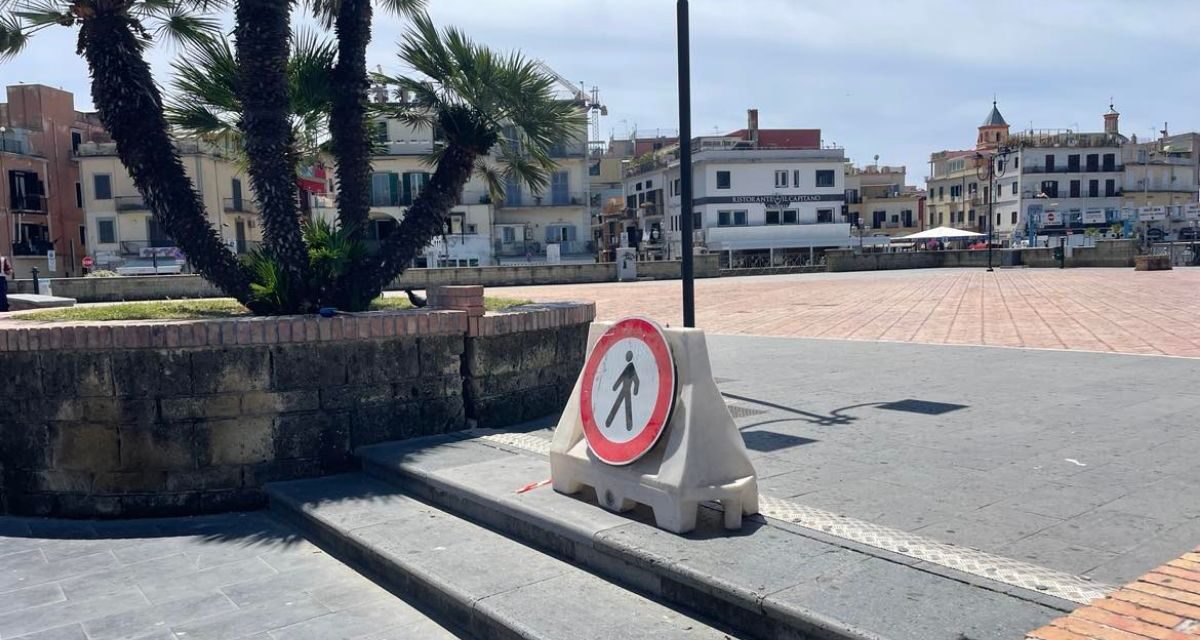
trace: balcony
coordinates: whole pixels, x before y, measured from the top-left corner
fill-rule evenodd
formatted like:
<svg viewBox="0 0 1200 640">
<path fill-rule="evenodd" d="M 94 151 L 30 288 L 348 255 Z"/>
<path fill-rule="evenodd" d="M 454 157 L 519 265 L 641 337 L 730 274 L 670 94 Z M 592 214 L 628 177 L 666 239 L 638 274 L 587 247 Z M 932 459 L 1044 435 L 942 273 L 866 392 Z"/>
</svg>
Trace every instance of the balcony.
<svg viewBox="0 0 1200 640">
<path fill-rule="evenodd" d="M 238 213 L 257 213 L 258 209 L 257 204 L 250 199 L 240 198 L 225 198 L 223 201 L 223 208 L 225 212 Z"/>
<path fill-rule="evenodd" d="M 501 206 L 507 208 L 529 208 L 586 206 L 587 202 L 586 194 L 582 192 L 555 192 L 550 194 L 537 195 L 509 194 L 514 196 L 507 199 Z"/>
<path fill-rule="evenodd" d="M 5 138 L 0 138 L 0 152 L 25 155 L 27 152 L 27 148 L 24 141 L 15 139 Z"/>
<path fill-rule="evenodd" d="M 1050 174 L 1109 173 L 1124 172 L 1124 164 L 1110 165 L 1103 165 L 1098 168 L 1088 168 L 1084 166 L 1056 166 L 1047 168 L 1043 165 L 1030 164 L 1026 164 L 1021 167 L 1022 172 L 1028 174 Z"/>
<path fill-rule="evenodd" d="M 23 196 L 15 196 L 12 200 L 12 204 L 11 208 L 14 213 L 25 214 L 47 214 L 47 205 L 45 197 L 41 195 L 25 195 Z"/>
<path fill-rule="evenodd" d="M 569 158 L 582 157 L 586 156 L 586 145 L 582 143 L 561 143 L 550 145 L 547 150 L 551 158 Z"/>
<path fill-rule="evenodd" d="M 136 196 L 118 196 L 113 198 L 115 207 L 118 212 L 143 211 L 148 211 L 149 209 L 144 199 L 140 194 Z"/>
<path fill-rule="evenodd" d="M 49 251 L 54 250 L 54 245 L 50 241 L 29 239 L 23 242 L 12 244 L 12 254 L 15 256 L 43 256 Z"/>
</svg>

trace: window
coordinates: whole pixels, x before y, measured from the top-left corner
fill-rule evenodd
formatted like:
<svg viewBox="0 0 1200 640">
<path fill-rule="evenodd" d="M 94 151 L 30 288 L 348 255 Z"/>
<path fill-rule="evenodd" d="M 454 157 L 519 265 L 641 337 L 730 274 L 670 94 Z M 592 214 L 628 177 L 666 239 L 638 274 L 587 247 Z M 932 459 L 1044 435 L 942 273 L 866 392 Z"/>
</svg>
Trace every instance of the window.
<svg viewBox="0 0 1200 640">
<path fill-rule="evenodd" d="M 832 170 L 816 170 L 816 187 L 831 187 L 835 186 L 835 172 Z"/>
<path fill-rule="evenodd" d="M 116 221 L 112 218 L 97 219 L 99 243 L 104 244 L 116 244 Z"/>
<path fill-rule="evenodd" d="M 747 223 L 747 212 L 743 210 L 739 211 L 718 211 L 718 226 L 724 227 L 733 226 L 745 226 Z"/>
<path fill-rule="evenodd" d="M 1080 188 L 1082 183 L 1078 180 L 1071 180 L 1069 184 L 1069 197 L 1074 198 L 1080 197 L 1081 190 Z"/>
<path fill-rule="evenodd" d="M 82 132 L 72 130 L 71 135 L 72 151 L 78 151 L 79 147 L 82 143 Z"/>
<path fill-rule="evenodd" d="M 1115 154 L 1109 153 L 1103 155 L 1103 171 L 1111 171 L 1115 170 Z"/>
<path fill-rule="evenodd" d="M 1080 154 L 1069 154 L 1068 157 L 1068 172 L 1078 172 L 1080 169 Z"/>
<path fill-rule="evenodd" d="M 1015 180 L 1011 185 L 1011 194 L 1013 195 L 1017 195 L 1018 193 L 1019 187 L 1019 183 Z"/>
<path fill-rule="evenodd" d="M 377 172 L 371 175 L 371 206 L 394 206 L 398 205 L 396 194 L 399 176 L 394 173 Z"/>
<path fill-rule="evenodd" d="M 794 210 L 787 210 L 783 212 L 783 224 L 788 225 L 798 224 L 798 212 Z M 830 218 L 830 223 L 832 220 L 832 210 L 826 209 L 828 210 L 821 210 L 826 212 Z M 817 215 L 820 216 L 820 210 Z"/>
<path fill-rule="evenodd" d="M 1014 156 L 1012 161 L 1013 163 L 1013 169 L 1019 169 L 1019 156 Z"/>
<path fill-rule="evenodd" d="M 765 224 L 770 225 L 779 225 L 781 221 L 781 212 L 777 210 L 767 210 L 766 215 Z"/>
<path fill-rule="evenodd" d="M 1046 172 L 1054 172 L 1055 166 L 1055 156 L 1052 154 L 1045 154 L 1045 163 L 1044 167 Z"/>
<path fill-rule="evenodd" d="M 983 189 L 983 202 L 990 202 L 990 187 L 986 186 Z"/>
<path fill-rule="evenodd" d="M 589 164 L 589 176 L 597 176 L 601 175 L 601 165 L 598 161 Z"/>
<path fill-rule="evenodd" d="M 639 192 L 643 190 L 643 184 L 642 182 L 638 182 L 635 186 L 635 190 Z"/>
<path fill-rule="evenodd" d="M 788 171 L 784 170 L 775 170 L 775 188 L 785 188 L 789 186 L 788 181 Z"/>
<path fill-rule="evenodd" d="M 93 188 L 95 200 L 108 200 L 112 199 L 111 182 L 111 176 L 108 174 L 93 174 Z"/>
<path fill-rule="evenodd" d="M 975 223 L 976 219 L 976 213 L 974 209 L 970 209 L 968 213 L 969 221 L 969 222 L 974 223 Z"/>
<path fill-rule="evenodd" d="M 76 208 L 83 208 L 83 202 L 82 187 L 80 182 L 75 182 L 75 190 Z"/>
<path fill-rule="evenodd" d="M 374 124 L 374 133 L 375 141 L 379 143 L 388 143 L 388 129 L 386 121 L 379 121 Z"/>
<path fill-rule="evenodd" d="M 817 209 L 817 223 L 833 223 L 833 209 Z"/>
<path fill-rule="evenodd" d="M 717 189 L 731 189 L 731 173 L 728 171 L 716 171 L 716 177 Z"/>
<path fill-rule="evenodd" d="M 243 211 L 242 186 L 240 179 L 236 178 L 231 178 L 232 211 Z"/>
<path fill-rule="evenodd" d="M 1050 198 L 1058 198 L 1058 182 L 1053 180 L 1049 180 L 1041 182 L 1041 193 Z"/>
<path fill-rule="evenodd" d="M 1115 180 L 1111 179 L 1107 179 L 1105 182 L 1105 197 L 1111 197 L 1116 195 Z"/>
<path fill-rule="evenodd" d="M 900 215 L 900 220 L 902 227 L 909 228 L 913 227 L 913 215 L 912 210 L 906 210 L 901 210 Z"/>
<path fill-rule="evenodd" d="M 944 200 L 945 196 L 944 190 L 944 186 L 940 186 L 938 187 L 938 191 L 939 199 L 940 199 Z"/>
<path fill-rule="evenodd" d="M 1099 180 L 1089 180 L 1088 191 L 1088 197 L 1099 197 Z"/>
<path fill-rule="evenodd" d="M 1018 212 L 1014 211 L 1012 212 L 1011 213 L 1011 224 L 1016 225 L 1018 221 Z"/>
<path fill-rule="evenodd" d="M 800 170 L 793 170 L 793 186 L 799 189 L 800 185 Z"/>
<path fill-rule="evenodd" d="M 887 215 L 885 211 L 874 211 L 872 215 L 872 229 L 878 229 L 882 228 L 885 221 Z"/>
<path fill-rule="evenodd" d="M 693 229 L 701 229 L 702 227 L 703 216 L 701 212 L 693 212 Z"/>
<path fill-rule="evenodd" d="M 653 181 L 651 180 L 647 180 L 645 184 L 646 185 L 646 189 L 652 189 L 653 185 Z"/>
<path fill-rule="evenodd" d="M 675 196 L 681 196 L 681 179 L 675 179 L 673 182 L 673 192 Z"/>
<path fill-rule="evenodd" d="M 515 229 L 512 227 L 503 227 L 503 243 L 508 244 L 515 243 Z"/>
<path fill-rule="evenodd" d="M 1099 171 L 1099 154 L 1088 154 L 1086 157 L 1086 170 L 1090 172 Z"/>
<path fill-rule="evenodd" d="M 1001 224 L 1001 213 L 997 212 L 996 215 L 996 223 L 994 224 L 998 225 Z"/>
<path fill-rule="evenodd" d="M 87 235 L 86 233 L 87 229 L 85 225 L 79 225 L 79 235 L 80 243 L 81 247 L 86 247 L 87 243 Z"/>
</svg>

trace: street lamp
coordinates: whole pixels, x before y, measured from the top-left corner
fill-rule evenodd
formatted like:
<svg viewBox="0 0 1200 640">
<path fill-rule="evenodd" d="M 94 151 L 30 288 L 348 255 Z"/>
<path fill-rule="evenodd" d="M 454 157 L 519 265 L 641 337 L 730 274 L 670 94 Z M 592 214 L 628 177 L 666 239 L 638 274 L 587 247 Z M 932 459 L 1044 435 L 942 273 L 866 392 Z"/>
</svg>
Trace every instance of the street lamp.
<svg viewBox="0 0 1200 640">
<path fill-rule="evenodd" d="M 989 181 L 988 210 L 988 233 L 987 237 L 988 263 L 987 272 L 993 272 L 992 251 L 992 241 L 994 233 L 994 204 L 996 197 L 995 179 L 1006 172 L 1006 158 L 1012 151 L 1007 147 L 1000 146 L 989 156 L 976 152 L 975 156 L 978 179 Z"/>
</svg>

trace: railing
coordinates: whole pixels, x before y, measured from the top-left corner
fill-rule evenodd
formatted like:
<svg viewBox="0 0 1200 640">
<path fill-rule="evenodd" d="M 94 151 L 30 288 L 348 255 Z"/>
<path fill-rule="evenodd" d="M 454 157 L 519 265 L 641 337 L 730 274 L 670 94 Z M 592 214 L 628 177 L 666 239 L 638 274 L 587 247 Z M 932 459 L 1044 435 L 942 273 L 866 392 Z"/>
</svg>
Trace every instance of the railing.
<svg viewBox="0 0 1200 640">
<path fill-rule="evenodd" d="M 1043 165 L 1038 165 L 1024 164 L 1021 170 L 1025 173 L 1031 174 L 1076 173 L 1101 173 L 1124 172 L 1124 164 L 1110 165 L 1103 165 L 1098 168 L 1094 169 L 1077 166 L 1073 167 L 1069 166 L 1062 166 L 1046 167 Z"/>
<path fill-rule="evenodd" d="M 173 255 L 178 253 L 172 240 L 165 238 L 159 238 L 150 240 L 121 240 L 120 245 L 121 255 L 128 257 L 143 257 L 144 254 L 150 253 L 149 249 L 155 249 L 160 256 Z"/>
<path fill-rule="evenodd" d="M 114 198 L 115 207 L 118 212 L 123 211 L 145 211 L 149 209 L 141 195 L 135 196 L 118 196 Z"/>
<path fill-rule="evenodd" d="M 12 200 L 12 211 L 25 214 L 33 213 L 38 214 L 47 214 L 47 206 L 45 197 L 40 195 L 25 195 L 23 196 L 15 196 Z"/>
<path fill-rule="evenodd" d="M 54 249 L 53 243 L 42 240 L 27 240 L 20 243 L 14 243 L 12 246 L 12 254 L 15 256 L 41 256 Z"/>
<path fill-rule="evenodd" d="M 523 195 L 518 202 L 505 202 L 499 206 L 517 208 L 572 206 L 583 206 L 587 204 L 586 194 L 582 192 L 575 192 L 555 193 L 554 192 L 538 195 Z"/>
<path fill-rule="evenodd" d="M 25 146 L 22 140 L 4 138 L 0 138 L 0 151 L 15 154 L 26 154 Z"/>
<path fill-rule="evenodd" d="M 548 146 L 548 150 L 550 157 L 555 158 L 582 157 L 586 155 L 586 145 L 582 143 L 561 143 Z"/>
<path fill-rule="evenodd" d="M 258 212 L 257 205 L 251 199 L 243 198 L 225 198 L 223 202 L 224 211 L 229 212 L 235 212 L 254 213 Z"/>
</svg>

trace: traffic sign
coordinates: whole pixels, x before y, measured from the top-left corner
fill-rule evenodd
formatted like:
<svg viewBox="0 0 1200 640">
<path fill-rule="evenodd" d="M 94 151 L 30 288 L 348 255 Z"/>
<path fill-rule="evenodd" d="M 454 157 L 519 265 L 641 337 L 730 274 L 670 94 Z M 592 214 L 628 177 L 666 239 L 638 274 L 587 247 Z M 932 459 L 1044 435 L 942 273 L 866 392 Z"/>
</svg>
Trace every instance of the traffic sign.
<svg viewBox="0 0 1200 640">
<path fill-rule="evenodd" d="M 85 268 L 92 268 L 94 265 L 94 259 L 90 256 L 85 256 L 82 260 L 82 266 Z"/>
<path fill-rule="evenodd" d="M 676 373 L 673 358 L 661 328 L 651 319 L 632 317 L 617 322 L 602 334 L 590 354 L 582 372 L 580 411 L 584 435 L 592 453 L 603 462 L 612 465 L 627 465 L 637 460 L 651 450 L 665 430 L 672 411 L 676 387 Z"/>
</svg>

